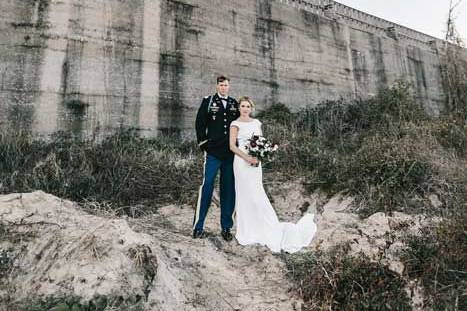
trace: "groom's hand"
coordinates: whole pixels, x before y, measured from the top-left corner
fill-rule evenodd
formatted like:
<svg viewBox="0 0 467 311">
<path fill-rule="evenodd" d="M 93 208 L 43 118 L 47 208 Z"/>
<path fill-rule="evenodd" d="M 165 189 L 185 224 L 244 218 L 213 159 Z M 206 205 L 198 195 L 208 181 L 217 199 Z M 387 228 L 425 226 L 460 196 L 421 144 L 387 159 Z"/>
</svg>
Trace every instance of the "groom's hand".
<svg viewBox="0 0 467 311">
<path fill-rule="evenodd" d="M 207 151 L 208 141 L 209 140 L 205 140 L 201 142 L 198 145 L 202 152 L 203 151 Z"/>
</svg>

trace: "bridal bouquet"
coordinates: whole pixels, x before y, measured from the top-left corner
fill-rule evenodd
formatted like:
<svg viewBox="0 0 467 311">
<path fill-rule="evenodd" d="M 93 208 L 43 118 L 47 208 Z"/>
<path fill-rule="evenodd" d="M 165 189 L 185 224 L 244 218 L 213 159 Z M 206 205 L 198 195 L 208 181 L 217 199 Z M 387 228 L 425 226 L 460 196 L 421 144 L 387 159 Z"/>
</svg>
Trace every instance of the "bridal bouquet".
<svg viewBox="0 0 467 311">
<path fill-rule="evenodd" d="M 252 135 L 251 139 L 248 139 L 249 143 L 245 147 L 249 155 L 255 157 L 260 161 L 264 162 L 272 160 L 274 153 L 278 150 L 278 145 L 270 141 L 266 138 L 262 136 L 257 135 Z"/>
</svg>

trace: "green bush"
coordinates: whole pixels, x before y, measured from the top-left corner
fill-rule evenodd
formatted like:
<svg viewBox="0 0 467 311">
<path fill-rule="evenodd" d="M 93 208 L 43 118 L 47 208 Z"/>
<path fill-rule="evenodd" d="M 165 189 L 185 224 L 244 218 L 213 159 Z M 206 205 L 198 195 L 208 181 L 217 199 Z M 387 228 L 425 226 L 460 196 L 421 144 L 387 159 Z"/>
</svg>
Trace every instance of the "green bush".
<svg viewBox="0 0 467 311">
<path fill-rule="evenodd" d="M 293 115 L 289 108 L 283 104 L 281 103 L 275 103 L 270 106 L 266 109 L 259 112 L 258 111 L 257 117 L 260 119 L 275 120 L 277 123 L 285 125 L 290 124 L 291 120 L 292 122 Z"/>
<path fill-rule="evenodd" d="M 264 113 L 264 133 L 282 145 L 276 161 L 270 164 L 272 168 L 285 174 L 304 178 L 306 189 L 313 191 L 319 188 L 332 195 L 342 191 L 355 196 L 360 215 L 364 217 L 380 211 L 387 212 L 398 210 L 408 213 L 434 213 L 447 219 L 438 229 L 423 231 L 421 235 L 411 236 L 407 242 L 409 246 L 404 255 L 407 266 L 406 276 L 399 276 L 377 263 L 371 262 L 364 257 L 354 258 L 346 256 L 344 252 L 331 253 L 327 256 L 307 254 L 294 255 L 286 260 L 297 291 L 305 301 L 307 310 L 323 309 L 358 310 L 412 309 L 403 289 L 407 279 L 420 279 L 426 296 L 425 307 L 437 310 L 465 310 L 466 274 L 465 203 L 467 199 L 467 168 L 466 164 L 467 136 L 465 119 L 456 114 L 444 115 L 439 118 L 430 118 L 412 98 L 407 84 L 398 82 L 394 87 L 382 91 L 374 98 L 350 102 L 343 100 L 331 101 L 303 109 L 287 117 L 289 124 L 275 119 L 281 112 Z M 434 194 L 442 202 L 440 207 L 433 206 L 428 198 L 430 194 Z"/>
<path fill-rule="evenodd" d="M 341 150 L 353 149 L 351 137 L 369 126 L 369 121 L 363 114 L 361 110 L 362 105 L 350 104 L 341 100 L 336 101 L 327 101 L 319 104 L 315 107 L 308 107 L 298 112 L 296 120 L 298 128 L 302 131 L 307 131 L 311 133 L 325 146 L 329 148 L 335 148 Z"/>
<path fill-rule="evenodd" d="M 360 196 L 370 202 L 360 211 L 369 214 L 380 211 L 402 210 L 411 213 L 409 201 L 416 196 L 423 196 L 428 190 L 436 170 L 427 153 L 426 145 L 418 143 L 407 137 L 395 139 L 377 135 L 367 137 L 363 142 L 362 145 L 355 155 L 348 158 L 343 164 L 343 183 L 338 183 L 337 187 L 349 189 L 350 194 Z"/>
<path fill-rule="evenodd" d="M 401 81 L 397 81 L 392 88 L 382 90 L 377 96 L 366 100 L 346 101 L 342 99 L 334 101 L 326 101 L 314 107 L 307 107 L 296 113 L 295 122 L 300 130 L 307 131 L 311 133 L 326 146 L 339 149 L 341 151 L 352 151 L 359 146 L 360 138 L 364 137 L 367 132 L 376 131 L 387 135 L 395 136 L 399 135 L 400 128 L 405 122 L 418 123 L 429 118 L 422 107 L 414 101 L 408 84 Z"/>
<path fill-rule="evenodd" d="M 444 116 L 433 123 L 433 133 L 437 138 L 440 144 L 446 148 L 454 150 L 460 157 L 467 158 L 467 125 L 466 121 L 452 116 Z"/>
<path fill-rule="evenodd" d="M 466 145 L 465 128 L 458 123 L 450 124 L 448 130 L 441 126 L 442 120 L 430 119 L 421 106 L 414 101 L 408 83 L 398 82 L 392 87 L 382 91 L 376 96 L 370 99 L 347 102 L 343 100 L 330 101 L 292 113 L 285 113 L 290 122 L 285 125 L 281 117 L 282 109 L 275 109 L 273 113 L 267 111 L 263 112 L 264 133 L 281 145 L 276 161 L 269 166 L 274 170 L 292 176 L 304 177 L 306 187 L 310 192 L 320 188 L 330 195 L 340 192 L 345 192 L 356 197 L 363 207 L 359 210 L 364 217 L 376 212 L 398 210 L 409 212 L 418 212 L 427 206 L 426 198 L 429 193 L 436 193 L 447 207 L 453 205 L 459 196 L 466 197 L 467 192 L 463 186 L 467 184 L 466 169 L 458 166 L 457 160 L 452 160 L 451 150 L 456 150 L 458 156 L 462 156 Z M 456 169 L 460 176 L 454 178 L 445 172 Z M 442 210 L 432 210 L 438 213 Z"/>
<path fill-rule="evenodd" d="M 172 137 L 159 137 L 155 139 L 142 138 L 133 130 L 124 130 L 104 139 L 100 142 L 76 139 L 63 133 L 57 133 L 48 141 L 33 139 L 27 134 L 14 136 L 7 134 L 0 134 L 0 193 L 27 192 L 39 189 L 58 196 L 80 202 L 87 201 L 109 202 L 117 209 L 125 213 L 132 213 L 131 205 L 141 205 L 146 212 L 163 204 L 186 203 L 195 200 L 197 184 L 193 183 L 193 179 L 201 178 L 201 155 L 194 142 L 177 140 Z"/>
<path fill-rule="evenodd" d="M 391 271 L 385 266 L 379 263 L 371 261 L 363 255 L 356 257 L 349 257 L 342 249 L 332 251 L 326 255 L 321 254 L 315 255 L 308 253 L 290 255 L 286 260 L 289 275 L 294 282 L 294 289 L 305 301 L 305 310 L 411 310 L 410 301 L 404 289 L 406 282 L 401 276 Z"/>
<path fill-rule="evenodd" d="M 465 216 L 465 206 L 463 212 L 450 219 L 444 221 L 438 226 L 434 228 L 427 228 L 423 229 L 420 235 L 412 235 L 407 238 L 408 247 L 404 254 L 404 258 L 407 276 L 411 278 L 416 278 L 420 280 L 425 290 L 425 305 L 430 308 L 436 310 L 465 310 L 467 306 L 466 300 L 467 286 L 467 220 Z"/>
</svg>

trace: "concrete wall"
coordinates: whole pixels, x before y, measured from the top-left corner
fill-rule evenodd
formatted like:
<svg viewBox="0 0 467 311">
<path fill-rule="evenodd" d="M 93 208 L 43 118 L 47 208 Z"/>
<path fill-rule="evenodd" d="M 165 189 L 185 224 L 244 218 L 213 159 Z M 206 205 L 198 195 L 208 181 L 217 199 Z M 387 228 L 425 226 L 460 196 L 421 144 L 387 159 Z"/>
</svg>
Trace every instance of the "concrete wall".
<svg viewBox="0 0 467 311">
<path fill-rule="evenodd" d="M 0 97 L 0 121 L 5 126 L 32 130 L 39 134 L 46 134 L 59 130 L 70 130 L 74 132 L 87 134 L 93 131 L 103 131 L 120 126 L 138 126 L 144 128 L 153 128 L 157 126 L 159 49 L 160 6 L 158 1 L 128 0 L 66 0 L 62 1 L 42 0 L 1 0 L 0 5 Z"/>
<path fill-rule="evenodd" d="M 29 128 L 39 135 L 61 130 L 84 134 L 103 132 L 122 126 L 138 127 L 146 134 L 153 135 L 160 131 L 191 134 L 197 108 L 203 95 L 214 93 L 215 77 L 222 73 L 231 77 L 231 95 L 250 95 L 261 109 L 277 101 L 295 109 L 329 99 L 370 95 L 400 78 L 412 81 L 418 98 L 435 115 L 444 99 L 439 73 L 439 40 L 328 0 L 302 1 L 236 0 L 1 0 L 0 5 L 0 121 L 3 127 Z"/>
</svg>

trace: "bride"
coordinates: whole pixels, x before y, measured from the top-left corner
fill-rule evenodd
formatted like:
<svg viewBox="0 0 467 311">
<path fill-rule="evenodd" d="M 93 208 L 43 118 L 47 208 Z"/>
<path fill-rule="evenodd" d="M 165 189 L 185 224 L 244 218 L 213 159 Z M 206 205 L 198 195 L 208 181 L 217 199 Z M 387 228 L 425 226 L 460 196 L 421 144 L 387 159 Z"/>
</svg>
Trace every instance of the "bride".
<svg viewBox="0 0 467 311">
<path fill-rule="evenodd" d="M 251 118 L 251 113 L 254 108 L 254 103 L 247 96 L 239 98 L 239 106 L 240 116 L 230 124 L 230 138 L 229 142 L 230 148 L 235 155 L 234 162 L 234 168 L 236 201 L 235 205 L 236 219 L 236 239 L 242 245 L 253 244 L 257 243 L 268 247 L 274 252 L 286 251 L 290 253 L 298 251 L 303 247 L 309 245 L 316 231 L 316 225 L 313 219 L 315 215 L 307 213 L 296 224 L 285 222 L 280 222 L 264 190 L 262 182 L 262 170 L 261 163 L 255 158 L 247 154 L 245 147 L 253 134 L 262 136 L 261 124 L 259 120 Z"/>
</svg>

